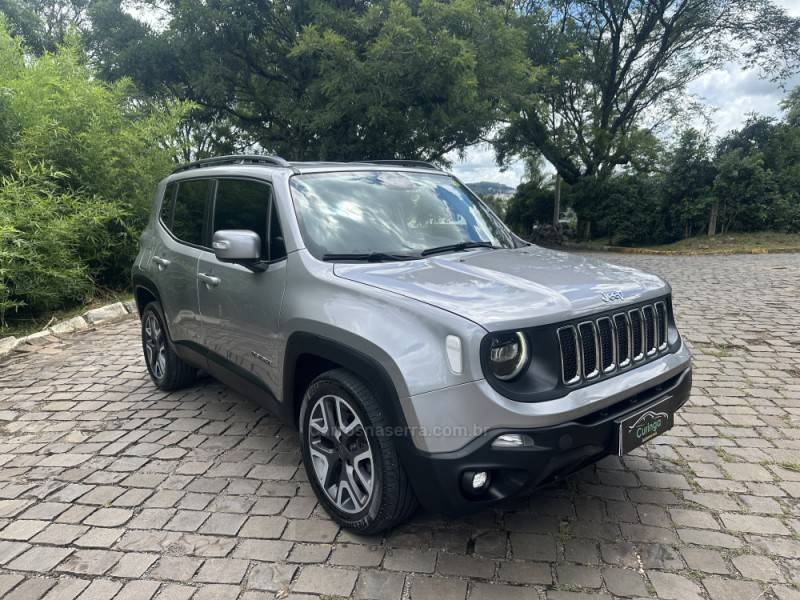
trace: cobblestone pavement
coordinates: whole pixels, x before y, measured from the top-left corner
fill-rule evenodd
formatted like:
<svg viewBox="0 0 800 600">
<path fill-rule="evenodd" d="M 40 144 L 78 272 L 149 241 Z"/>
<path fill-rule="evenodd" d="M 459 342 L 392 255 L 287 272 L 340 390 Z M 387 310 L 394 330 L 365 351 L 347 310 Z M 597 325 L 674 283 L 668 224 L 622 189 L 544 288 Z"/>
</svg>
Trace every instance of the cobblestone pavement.
<svg viewBox="0 0 800 600">
<path fill-rule="evenodd" d="M 800 599 L 800 275 L 800 256 L 670 257 L 607 255 L 607 260 L 641 267 L 666 275 L 673 284 L 678 321 L 695 354 L 695 388 L 673 431 L 622 460 L 610 459 L 536 495 L 459 521 L 420 514 L 408 525 L 381 538 L 359 539 L 337 528 L 317 504 L 304 477 L 295 434 L 248 401 L 210 379 L 179 393 L 161 394 L 147 380 L 134 320 L 66 338 L 63 344 L 16 356 L 0 365 L 0 597 L 10 599 L 208 599 L 336 596 L 389 599 L 554 599 L 626 597 L 729 600 Z"/>
</svg>

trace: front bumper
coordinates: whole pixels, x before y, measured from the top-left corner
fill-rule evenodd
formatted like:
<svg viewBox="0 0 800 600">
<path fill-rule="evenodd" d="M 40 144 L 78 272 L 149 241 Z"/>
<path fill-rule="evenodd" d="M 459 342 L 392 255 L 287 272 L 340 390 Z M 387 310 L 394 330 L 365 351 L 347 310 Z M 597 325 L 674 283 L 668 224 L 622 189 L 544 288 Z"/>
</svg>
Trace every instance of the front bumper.
<svg viewBox="0 0 800 600">
<path fill-rule="evenodd" d="M 417 450 L 427 453 L 455 452 L 465 447 L 487 430 L 512 429 L 535 429 L 567 423 L 606 408 L 672 378 L 691 366 L 691 354 L 683 343 L 677 350 L 649 363 L 627 369 L 613 377 L 574 390 L 562 397 L 540 402 L 521 402 L 512 400 L 498 393 L 485 379 L 444 388 L 400 399 L 403 416 L 414 446 Z"/>
<path fill-rule="evenodd" d="M 535 428 L 501 427 L 482 433 L 464 447 L 454 452 L 430 453 L 414 450 L 405 454 L 404 465 L 409 473 L 418 499 L 428 510 L 448 514 L 459 514 L 481 509 L 497 501 L 518 495 L 580 469 L 618 451 L 615 420 L 672 396 L 665 406 L 676 412 L 688 400 L 692 383 L 691 367 L 687 364 L 681 371 L 614 403 L 560 424 Z M 476 497 L 471 497 L 460 487 L 463 473 L 470 471 L 491 471 L 491 483 L 486 491 Z M 536 444 L 531 447 L 499 449 L 491 447 L 492 440 L 504 433 L 526 433 Z"/>
</svg>

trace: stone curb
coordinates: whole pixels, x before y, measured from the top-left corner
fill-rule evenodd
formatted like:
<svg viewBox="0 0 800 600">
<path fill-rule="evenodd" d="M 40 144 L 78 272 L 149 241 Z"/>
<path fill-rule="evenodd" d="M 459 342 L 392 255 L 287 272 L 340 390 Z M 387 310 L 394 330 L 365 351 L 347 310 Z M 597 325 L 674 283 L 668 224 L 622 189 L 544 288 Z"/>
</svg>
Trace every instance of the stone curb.
<svg viewBox="0 0 800 600">
<path fill-rule="evenodd" d="M 609 246 L 593 246 L 578 244 L 570 244 L 563 247 L 565 250 L 604 252 L 627 254 L 656 255 L 663 256 L 689 256 L 712 255 L 761 254 L 773 254 L 800 253 L 800 247 L 771 248 L 764 248 L 754 247 L 747 249 L 721 249 L 699 250 L 695 251 L 691 250 L 660 250 L 644 248 Z"/>
<path fill-rule="evenodd" d="M 11 336 L 0 338 L 0 360 L 14 352 L 29 352 L 34 351 L 39 347 L 58 342 L 61 336 L 90 329 L 115 322 L 135 316 L 137 312 L 135 301 L 117 302 L 87 311 L 81 315 L 58 322 L 40 331 L 21 338 Z"/>
</svg>

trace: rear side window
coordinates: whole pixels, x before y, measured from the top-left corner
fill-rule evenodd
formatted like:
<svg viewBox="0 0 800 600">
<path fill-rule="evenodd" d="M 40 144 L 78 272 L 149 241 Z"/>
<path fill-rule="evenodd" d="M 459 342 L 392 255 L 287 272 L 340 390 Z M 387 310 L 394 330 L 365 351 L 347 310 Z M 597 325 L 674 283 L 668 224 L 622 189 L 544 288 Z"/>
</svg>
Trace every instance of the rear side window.
<svg viewBox="0 0 800 600">
<path fill-rule="evenodd" d="M 268 258 L 268 238 L 267 231 L 271 189 L 269 185 L 252 181 L 231 179 L 221 179 L 218 183 L 214 212 L 213 231 L 237 229 L 255 231 L 261 237 L 261 258 Z"/>
<path fill-rule="evenodd" d="M 203 244 L 203 234 L 206 205 L 209 195 L 210 180 L 192 180 L 179 182 L 175 200 L 172 225 L 171 229 L 173 234 L 182 241 L 199 246 Z"/>
<path fill-rule="evenodd" d="M 171 182 L 166 186 L 160 210 L 160 219 L 168 229 L 172 227 L 172 216 L 174 201 L 175 191 L 177 187 L 177 183 Z"/>
</svg>

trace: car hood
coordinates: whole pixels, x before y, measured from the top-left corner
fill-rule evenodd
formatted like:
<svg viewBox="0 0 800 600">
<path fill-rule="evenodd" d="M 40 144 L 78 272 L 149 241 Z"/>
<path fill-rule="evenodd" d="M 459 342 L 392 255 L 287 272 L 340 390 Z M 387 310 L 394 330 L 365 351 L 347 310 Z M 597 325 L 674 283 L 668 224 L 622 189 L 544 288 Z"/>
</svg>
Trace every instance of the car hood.
<svg viewBox="0 0 800 600">
<path fill-rule="evenodd" d="M 462 316 L 492 331 L 551 323 L 609 309 L 620 302 L 626 304 L 649 299 L 669 292 L 669 286 L 658 277 L 632 268 L 614 265 L 592 258 L 548 250 L 535 245 L 514 249 L 488 250 L 482 249 L 434 256 L 420 260 L 386 263 L 335 264 L 334 271 L 337 276 L 415 299 Z M 603 293 L 620 292 L 623 300 L 604 301 Z"/>
</svg>

